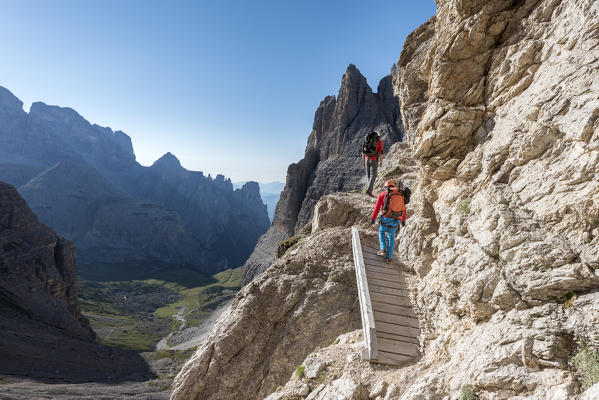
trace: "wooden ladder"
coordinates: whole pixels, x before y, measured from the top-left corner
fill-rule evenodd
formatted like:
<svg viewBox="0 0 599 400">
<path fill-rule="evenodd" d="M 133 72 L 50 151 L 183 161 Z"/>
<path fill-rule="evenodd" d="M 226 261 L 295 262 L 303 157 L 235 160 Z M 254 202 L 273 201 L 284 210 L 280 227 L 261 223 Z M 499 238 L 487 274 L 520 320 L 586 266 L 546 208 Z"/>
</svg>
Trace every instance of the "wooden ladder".
<svg viewBox="0 0 599 400">
<path fill-rule="evenodd" d="M 372 247 L 361 245 L 358 229 L 354 226 L 352 230 L 352 245 L 364 336 L 366 347 L 362 352 L 362 359 L 383 364 L 398 365 L 414 362 L 419 356 L 419 321 L 412 308 L 409 293 L 409 286 L 406 279 L 407 274 L 399 269 L 395 263 L 387 264 L 382 257 L 376 255 L 377 249 Z"/>
</svg>

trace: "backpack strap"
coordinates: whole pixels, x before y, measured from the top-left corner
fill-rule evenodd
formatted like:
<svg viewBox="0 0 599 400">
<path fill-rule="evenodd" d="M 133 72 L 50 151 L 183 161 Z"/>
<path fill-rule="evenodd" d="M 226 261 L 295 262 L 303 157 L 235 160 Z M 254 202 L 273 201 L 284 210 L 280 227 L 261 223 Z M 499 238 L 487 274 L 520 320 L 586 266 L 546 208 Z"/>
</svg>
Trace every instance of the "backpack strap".
<svg viewBox="0 0 599 400">
<path fill-rule="evenodd" d="M 383 208 L 383 215 L 388 211 L 390 198 L 390 187 L 387 187 L 384 203 Z"/>
</svg>

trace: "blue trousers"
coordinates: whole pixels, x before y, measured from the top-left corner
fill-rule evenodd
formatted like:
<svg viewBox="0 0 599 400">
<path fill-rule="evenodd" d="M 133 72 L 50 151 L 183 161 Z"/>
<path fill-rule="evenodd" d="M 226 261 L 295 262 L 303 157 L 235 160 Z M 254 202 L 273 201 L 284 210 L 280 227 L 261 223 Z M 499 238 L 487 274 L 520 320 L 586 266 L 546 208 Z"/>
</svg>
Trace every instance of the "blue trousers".
<svg viewBox="0 0 599 400">
<path fill-rule="evenodd" d="M 380 250 L 386 250 L 386 258 L 391 259 L 394 251 L 394 246 L 395 236 L 399 227 L 400 221 L 392 218 L 381 217 L 379 225 L 379 236 Z"/>
</svg>

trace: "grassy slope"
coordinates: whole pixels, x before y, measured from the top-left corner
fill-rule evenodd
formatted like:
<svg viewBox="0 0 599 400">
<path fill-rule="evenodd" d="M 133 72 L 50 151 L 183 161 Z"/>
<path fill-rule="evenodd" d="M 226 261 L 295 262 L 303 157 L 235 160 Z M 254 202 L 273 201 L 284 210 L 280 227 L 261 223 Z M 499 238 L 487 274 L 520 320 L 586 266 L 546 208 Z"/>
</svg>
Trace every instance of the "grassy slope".
<svg viewBox="0 0 599 400">
<path fill-rule="evenodd" d="M 156 310 L 154 313 L 157 317 L 169 317 L 176 313 L 179 307 L 187 307 L 183 315 L 187 322 L 187 326 L 192 326 L 201 318 L 210 312 L 206 307 L 209 303 L 222 297 L 237 292 L 241 287 L 243 270 L 240 266 L 239 268 L 223 271 L 212 276 L 215 282 L 205 286 L 192 288 L 179 287 L 178 293 L 184 296 L 180 301 L 166 305 Z"/>
<path fill-rule="evenodd" d="M 78 274 L 83 278 L 87 280 L 99 282 L 134 281 L 140 281 L 152 279 L 162 281 L 176 283 L 187 288 L 203 286 L 216 282 L 212 276 L 190 269 L 181 266 L 173 265 L 155 265 L 144 263 L 132 262 L 125 264 L 90 264 L 78 263 Z"/>
<path fill-rule="evenodd" d="M 169 271 L 165 270 L 153 271 L 159 273 L 153 279 L 104 281 L 86 280 L 95 277 L 94 269 L 88 267 L 82 272 L 82 276 L 87 279 L 80 278 L 78 284 L 79 299 L 83 310 L 102 342 L 112 346 L 141 351 L 153 351 L 157 342 L 173 330 L 178 328 L 179 322 L 172 317 L 180 307 L 186 307 L 184 316 L 191 327 L 210 312 L 206 307 L 209 303 L 236 292 L 241 288 L 242 268 L 225 271 L 209 276 L 193 271 L 180 268 Z M 110 278 L 124 279 L 135 277 L 143 277 L 148 270 L 133 272 L 128 268 L 126 277 L 115 269 L 108 274 Z"/>
</svg>

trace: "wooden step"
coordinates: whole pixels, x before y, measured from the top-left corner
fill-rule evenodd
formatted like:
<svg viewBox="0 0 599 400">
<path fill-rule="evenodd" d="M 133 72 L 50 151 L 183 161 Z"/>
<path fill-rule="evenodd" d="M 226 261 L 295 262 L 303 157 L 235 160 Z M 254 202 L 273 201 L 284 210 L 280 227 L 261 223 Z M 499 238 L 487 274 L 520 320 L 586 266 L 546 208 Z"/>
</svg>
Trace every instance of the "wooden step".
<svg viewBox="0 0 599 400">
<path fill-rule="evenodd" d="M 391 314 L 378 311 L 374 308 L 373 313 L 375 324 L 375 328 L 378 321 L 379 322 L 383 322 L 390 323 L 398 325 L 405 325 L 415 327 L 419 324 L 417 319 L 408 315 L 403 314 Z M 408 312 L 405 313 L 408 314 Z"/>
<path fill-rule="evenodd" d="M 416 361 L 418 357 L 400 355 L 392 353 L 385 352 L 379 350 L 378 355 L 378 359 L 373 361 L 382 364 L 393 365 L 397 366 L 410 364 Z"/>
<path fill-rule="evenodd" d="M 407 356 L 418 356 L 419 352 L 418 345 L 401 341 L 393 340 L 382 338 L 377 338 L 377 347 L 379 351 L 383 351 Z"/>
<path fill-rule="evenodd" d="M 379 328 L 379 326 L 386 326 L 386 328 L 382 330 L 388 333 L 396 333 L 396 331 L 389 325 L 398 326 L 403 326 L 411 328 L 418 329 L 418 321 L 415 319 L 410 317 L 393 315 L 393 314 L 382 313 L 378 314 L 375 310 L 373 313 L 376 313 L 376 318 L 373 314 L 375 328 Z M 405 333 L 401 333 L 402 335 L 409 336 L 415 336 L 413 334 L 406 335 Z M 414 334 L 417 336 L 419 333 L 419 329 L 417 334 Z"/>
<path fill-rule="evenodd" d="M 378 338 L 382 338 L 394 340 L 398 340 L 419 345 L 419 339 L 416 337 L 406 336 L 384 332 L 376 330 L 376 337 Z"/>
<path fill-rule="evenodd" d="M 383 256 L 379 256 L 376 254 L 378 250 L 373 248 L 362 247 L 363 255 L 364 258 L 368 256 L 369 255 L 375 256 L 384 263 L 385 257 Z M 387 264 L 387 266 L 389 266 L 395 269 L 405 273 L 409 275 L 414 275 L 410 273 L 409 274 L 404 264 L 400 262 L 396 259 L 394 258 L 393 262 L 391 264 Z M 367 253 L 366 255 L 364 254 Z"/>
<path fill-rule="evenodd" d="M 371 292 L 375 292 L 407 298 L 408 300 L 407 304 L 404 305 L 412 305 L 409 301 L 409 292 L 406 290 L 399 289 L 395 288 L 391 288 L 383 286 L 376 285 L 372 283 L 369 282 L 369 289 Z"/>
<path fill-rule="evenodd" d="M 372 302 L 373 308 L 380 312 L 398 315 L 405 315 L 406 308 L 409 308 L 409 317 L 417 319 L 412 307 L 400 304 L 395 305 L 386 303 L 382 303 L 377 301 Z"/>
<path fill-rule="evenodd" d="M 406 297 L 379 293 L 380 292 L 371 291 L 370 293 L 371 301 L 374 302 L 392 305 L 397 306 L 401 306 L 412 310 L 412 309 L 411 304 L 401 304 L 405 302 Z M 412 312 L 415 318 L 416 315 Z"/>
<path fill-rule="evenodd" d="M 409 290 L 409 286 L 405 283 L 397 282 L 393 282 L 375 278 L 370 276 L 367 277 L 369 287 L 371 285 L 375 285 L 380 287 L 384 287 L 397 289 L 408 292 Z"/>
<path fill-rule="evenodd" d="M 394 268 L 390 268 L 388 264 L 382 262 L 371 260 L 365 260 L 365 266 L 372 269 L 376 272 L 397 276 L 404 280 L 412 276 L 404 272 L 402 272 Z"/>
<path fill-rule="evenodd" d="M 373 263 L 369 261 L 371 260 L 367 260 L 365 263 L 366 267 L 369 268 L 375 272 L 383 273 L 393 275 L 400 277 L 405 277 L 405 274 L 401 272 L 396 269 L 390 268 L 387 266 L 383 266 L 385 265 L 384 263 L 382 267 L 379 263 Z"/>
<path fill-rule="evenodd" d="M 387 267 L 396 269 L 400 270 L 399 269 L 398 265 L 392 262 L 388 264 L 386 262 L 386 257 L 384 256 L 376 255 L 371 253 L 363 252 L 363 258 L 365 262 L 374 261 L 378 261 L 382 263 Z"/>
<path fill-rule="evenodd" d="M 367 251 L 363 251 L 363 256 L 365 260 L 367 259 L 382 260 L 384 261 L 386 257 L 385 256 L 381 256 L 375 253 L 372 253 Z"/>
<path fill-rule="evenodd" d="M 385 278 L 391 281 L 394 281 L 408 285 L 406 278 L 391 271 L 384 271 L 380 268 L 370 265 L 366 264 L 365 266 L 367 277 L 372 273 L 379 274 L 379 277 Z"/>
<path fill-rule="evenodd" d="M 379 250 L 378 248 L 370 247 L 371 246 L 362 245 L 362 247 L 361 247 L 363 252 L 366 252 L 377 255 L 376 254 Z"/>
<path fill-rule="evenodd" d="M 398 325 L 379 321 L 380 322 L 376 322 L 376 332 L 386 332 L 384 333 L 394 334 L 411 337 L 417 337 L 421 334 L 417 327 L 402 325 Z"/>
<path fill-rule="evenodd" d="M 388 274 L 382 274 L 374 271 L 367 266 L 366 267 L 367 280 L 370 281 L 371 278 L 389 282 L 392 282 L 402 284 L 407 288 L 407 284 L 404 278 Z"/>
</svg>

